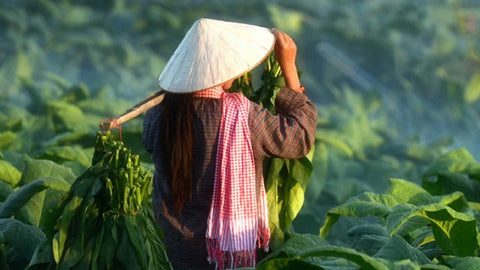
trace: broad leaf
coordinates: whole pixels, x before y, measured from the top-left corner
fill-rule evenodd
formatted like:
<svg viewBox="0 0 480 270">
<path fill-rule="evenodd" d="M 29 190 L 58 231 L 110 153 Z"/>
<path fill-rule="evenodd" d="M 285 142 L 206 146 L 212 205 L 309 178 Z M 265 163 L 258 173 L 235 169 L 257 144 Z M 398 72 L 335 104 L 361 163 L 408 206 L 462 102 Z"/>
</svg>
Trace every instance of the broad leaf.
<svg viewBox="0 0 480 270">
<path fill-rule="evenodd" d="M 359 238 L 352 246 L 356 251 L 362 252 L 370 256 L 374 256 L 389 240 L 390 239 L 388 236 L 376 235 L 363 235 L 359 237 Z"/>
<path fill-rule="evenodd" d="M 280 214 L 279 218 L 280 222 L 280 227 L 284 232 L 288 231 L 291 224 L 299 212 L 303 205 L 305 191 L 309 182 L 311 174 L 313 169 L 311 161 L 311 155 L 310 158 L 306 157 L 299 159 L 294 159 L 285 161 L 285 164 L 288 170 L 288 181 L 284 182 L 281 188 L 282 192 L 281 201 L 282 201 Z M 313 148 L 310 153 L 313 154 Z"/>
<path fill-rule="evenodd" d="M 464 93 L 464 98 L 467 103 L 472 103 L 476 101 L 480 98 L 480 72 L 475 72 L 477 73 L 474 73 Z"/>
<path fill-rule="evenodd" d="M 378 252 L 389 240 L 389 235 L 384 226 L 378 224 L 372 223 L 364 224 L 358 225 L 352 228 L 347 232 L 348 236 L 353 237 L 356 239 L 353 244 L 353 248 L 358 251 L 366 253 L 368 255 L 372 256 Z"/>
<path fill-rule="evenodd" d="M 358 265 L 363 269 L 372 269 L 387 270 L 388 268 L 381 260 L 371 257 L 363 253 L 358 252 L 352 249 L 342 247 L 334 246 L 325 246 L 323 247 L 313 248 L 298 255 L 299 258 L 304 259 L 310 257 L 315 257 L 320 256 L 341 258 L 345 259 L 354 263 Z"/>
<path fill-rule="evenodd" d="M 325 268 L 304 261 L 294 257 L 295 258 L 277 258 L 267 261 L 266 262 L 259 265 L 255 268 L 250 268 L 252 269 L 263 270 L 278 270 L 276 269 L 293 270 L 301 269 L 308 270 L 324 270 Z"/>
<path fill-rule="evenodd" d="M 386 219 L 386 228 L 389 232 L 389 235 L 392 236 L 392 228 L 398 225 L 398 222 L 405 221 L 402 225 L 396 232 L 396 233 L 402 236 L 407 234 L 416 229 L 420 228 L 429 224 L 428 220 L 417 216 L 410 219 L 404 220 L 404 218 L 410 214 L 416 207 L 410 204 L 402 204 L 393 208 L 392 212 Z"/>
<path fill-rule="evenodd" d="M 56 190 L 63 195 L 69 190 L 70 184 L 61 179 L 47 177 L 45 178 L 41 178 L 21 187 L 9 196 L 5 202 L 0 207 L 0 218 L 9 218 L 14 215 L 34 197 L 34 196 L 48 188 Z M 32 202 L 29 207 L 30 213 L 32 213 L 34 217 L 37 217 L 36 221 L 39 222 L 43 218 L 42 214 L 47 214 L 47 212 L 51 210 L 52 205 L 46 204 L 46 202 L 52 202 L 53 197 L 47 198 L 36 198 L 36 201 Z M 53 196 L 53 193 L 49 194 Z"/>
<path fill-rule="evenodd" d="M 372 235 L 388 236 L 388 233 L 384 226 L 383 226 L 379 224 L 362 224 L 360 225 L 354 226 L 354 227 L 349 230 L 348 230 L 347 234 L 350 236 Z"/>
<path fill-rule="evenodd" d="M 461 212 L 462 212 L 468 209 L 469 207 L 468 201 L 466 199 L 463 193 L 459 192 L 454 192 L 452 193 L 447 195 L 441 196 L 436 196 L 432 197 L 431 202 L 432 203 L 436 203 L 445 205 L 450 207 L 456 211 Z"/>
<path fill-rule="evenodd" d="M 280 181 L 284 182 L 285 179 L 280 179 L 281 176 L 280 173 L 284 165 L 284 159 L 274 158 L 272 159 L 268 159 L 264 161 L 264 173 L 268 176 L 265 180 L 265 185 L 267 197 L 269 217 L 269 225 L 271 233 L 271 240 L 270 247 L 274 250 L 280 247 L 283 242 L 284 234 L 282 230 L 281 231 L 279 216 L 281 210 L 281 206 L 279 203 L 279 190 L 278 185 Z"/>
<path fill-rule="evenodd" d="M 470 178 L 469 176 L 461 173 L 445 171 L 437 172 L 437 176 L 433 181 L 427 178 L 422 180 L 422 186 L 431 193 L 436 195 L 441 194 L 447 194 L 451 193 L 455 191 L 459 191 L 466 195 L 468 200 L 473 201 L 480 201 L 479 190 L 480 192 L 480 182 Z"/>
<path fill-rule="evenodd" d="M 75 161 L 79 163 L 87 169 L 91 164 L 91 158 L 93 154 L 93 149 L 89 149 L 87 150 L 77 145 L 75 146 L 54 146 L 48 147 L 42 151 L 37 153 L 36 158 L 43 159 L 48 159 L 60 164 L 66 161 Z"/>
<path fill-rule="evenodd" d="M 37 246 L 26 269 L 46 269 L 48 265 L 49 264 L 54 261 L 52 250 L 52 243 L 48 241 L 48 237 L 44 237 L 40 243 Z"/>
<path fill-rule="evenodd" d="M 6 161 L 0 160 L 0 180 L 8 184 L 13 187 L 16 187 L 21 178 L 22 173 L 8 162 Z"/>
<path fill-rule="evenodd" d="M 31 258 L 37 246 L 40 242 L 45 236 L 43 232 L 37 227 L 31 225 L 27 225 L 17 220 L 6 218 L 0 218 L 0 231 L 8 243 L 10 248 L 14 254 L 9 254 L 12 256 L 17 255 L 22 257 L 28 262 Z"/>
<path fill-rule="evenodd" d="M 427 220 L 432 226 L 433 233 L 437 243 L 446 253 L 461 256 L 469 256 L 476 255 L 479 247 L 478 238 L 479 237 L 477 225 L 477 221 L 473 218 L 465 214 L 458 212 L 447 206 L 439 204 L 433 204 L 416 207 L 403 208 L 400 215 L 390 215 L 387 219 L 387 228 L 392 235 L 398 232 L 406 233 L 420 226 L 409 226 L 411 220 L 419 220 L 421 226 L 421 220 Z M 405 229 L 406 225 L 410 228 Z"/>
<path fill-rule="evenodd" d="M 309 250 L 314 247 L 320 247 L 330 245 L 325 240 L 315 235 L 307 234 L 289 233 L 289 239 L 282 245 L 280 249 L 277 250 L 266 258 L 263 260 L 265 261 L 272 258 L 279 257 L 294 257 L 305 251 Z"/>
<path fill-rule="evenodd" d="M 62 179 L 72 184 L 76 177 L 72 172 L 71 169 L 64 166 L 59 165 L 49 160 L 33 159 L 27 156 L 25 156 L 24 160 L 25 164 L 25 168 L 19 185 L 25 185 L 38 179 L 42 177 L 50 177 L 55 178 Z"/>
<path fill-rule="evenodd" d="M 370 192 L 366 192 L 349 199 L 347 202 L 328 211 L 326 220 L 320 230 L 320 237 L 326 238 L 329 232 L 340 216 L 356 217 L 377 216 L 385 216 L 391 213 L 393 207 L 397 205 L 398 203 L 393 196 L 386 194 L 387 195 L 375 194 Z"/>
<path fill-rule="evenodd" d="M 17 135 L 14 133 L 10 131 L 8 131 L 0 133 L 0 150 L 5 149 L 16 140 L 17 140 Z"/>
<path fill-rule="evenodd" d="M 453 150 L 438 158 L 428 169 L 423 175 L 425 177 L 433 176 L 441 172 L 445 171 L 462 173 L 466 173 L 468 174 L 473 173 L 477 173 L 480 169 L 480 165 L 470 153 L 466 149 L 462 148 L 461 149 Z"/>
<path fill-rule="evenodd" d="M 329 133 L 323 132 L 319 132 L 318 131 L 316 136 L 318 141 L 334 147 L 338 149 L 343 152 L 346 156 L 352 158 L 354 154 L 353 150 L 352 149 L 347 143 L 347 142 L 339 138 L 334 133 L 333 135 Z"/>
<path fill-rule="evenodd" d="M 462 257 L 444 256 L 444 260 L 452 267 L 456 270 L 475 270 L 480 269 L 480 257 L 476 257 L 470 256 L 466 257 Z"/>
<path fill-rule="evenodd" d="M 416 248 L 412 246 L 399 235 L 394 234 L 390 239 L 374 256 L 375 257 L 386 259 L 392 261 L 398 261 L 405 260 L 409 259 L 420 264 L 430 264 L 433 262 L 427 258 L 421 251 Z"/>
<path fill-rule="evenodd" d="M 5 201 L 8 196 L 12 193 L 13 193 L 13 191 L 12 187 L 8 184 L 2 181 L 0 181 L 0 202 L 1 202 Z"/>
<path fill-rule="evenodd" d="M 399 204 L 406 203 L 417 205 L 421 204 L 426 203 L 430 200 L 431 196 L 428 192 L 418 185 L 412 182 L 400 179 L 391 179 L 390 181 L 391 185 L 390 190 L 386 193 L 394 197 Z"/>
</svg>

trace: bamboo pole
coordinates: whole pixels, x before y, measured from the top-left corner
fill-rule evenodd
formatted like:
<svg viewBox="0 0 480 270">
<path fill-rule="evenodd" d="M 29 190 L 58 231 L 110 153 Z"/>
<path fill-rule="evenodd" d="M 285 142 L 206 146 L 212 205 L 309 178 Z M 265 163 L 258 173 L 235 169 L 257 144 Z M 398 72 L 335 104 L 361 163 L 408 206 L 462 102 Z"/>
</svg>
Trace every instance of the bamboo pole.
<svg viewBox="0 0 480 270">
<path fill-rule="evenodd" d="M 103 130 L 108 130 L 117 127 L 133 118 L 137 117 L 137 116 L 162 102 L 164 97 L 165 91 L 161 90 L 161 91 L 155 93 L 138 103 L 128 110 L 119 116 L 112 118 L 106 118 L 100 122 L 99 127 Z"/>
</svg>

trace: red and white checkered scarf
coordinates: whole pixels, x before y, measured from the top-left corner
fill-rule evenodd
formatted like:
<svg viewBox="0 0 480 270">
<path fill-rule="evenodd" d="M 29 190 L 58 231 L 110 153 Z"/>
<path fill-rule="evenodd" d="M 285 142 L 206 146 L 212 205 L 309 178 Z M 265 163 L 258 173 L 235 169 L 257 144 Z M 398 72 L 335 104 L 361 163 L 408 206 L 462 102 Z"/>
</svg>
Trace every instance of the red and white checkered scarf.
<svg viewBox="0 0 480 270">
<path fill-rule="evenodd" d="M 208 219 L 206 236 L 208 255 L 208 261 L 216 263 L 218 269 L 242 267 L 254 267 L 256 260 L 256 244 L 267 251 L 270 237 L 270 231 L 268 225 L 268 212 L 265 189 L 263 181 L 257 183 L 255 179 L 255 164 L 248 121 L 249 108 L 250 104 L 249 100 L 240 93 L 225 93 L 222 89 L 214 88 L 200 92 L 195 96 L 211 97 L 218 96 L 223 99 L 222 116 L 218 140 L 213 198 Z"/>
</svg>

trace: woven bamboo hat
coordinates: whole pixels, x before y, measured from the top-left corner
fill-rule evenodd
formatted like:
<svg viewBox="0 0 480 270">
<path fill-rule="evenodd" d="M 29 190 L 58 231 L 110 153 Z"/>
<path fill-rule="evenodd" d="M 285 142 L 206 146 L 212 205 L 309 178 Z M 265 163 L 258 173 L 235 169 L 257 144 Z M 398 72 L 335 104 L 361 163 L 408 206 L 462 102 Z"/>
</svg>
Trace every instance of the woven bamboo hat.
<svg viewBox="0 0 480 270">
<path fill-rule="evenodd" d="M 237 78 L 254 68 L 264 60 L 272 50 L 276 39 L 270 29 L 253 25 L 202 18 L 196 21 L 187 33 L 167 63 L 158 80 L 159 87 L 169 92 L 182 93 L 193 92 L 206 89 L 220 85 L 232 79 Z"/>
</svg>

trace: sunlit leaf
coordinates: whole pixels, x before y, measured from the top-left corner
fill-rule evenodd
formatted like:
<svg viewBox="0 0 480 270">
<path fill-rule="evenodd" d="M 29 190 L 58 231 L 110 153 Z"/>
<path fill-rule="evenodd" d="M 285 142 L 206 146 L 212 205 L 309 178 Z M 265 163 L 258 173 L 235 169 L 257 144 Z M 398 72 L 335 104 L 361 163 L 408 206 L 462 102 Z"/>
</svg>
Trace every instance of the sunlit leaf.
<svg viewBox="0 0 480 270">
<path fill-rule="evenodd" d="M 471 78 L 469 83 L 466 88 L 464 94 L 464 98 L 466 102 L 471 103 L 475 102 L 476 101 L 480 98 L 480 73 L 476 72 L 478 73 L 473 74 L 472 78 Z"/>
<path fill-rule="evenodd" d="M 394 197 L 398 203 L 408 203 L 416 205 L 429 202 L 431 196 L 428 192 L 418 185 L 412 182 L 400 179 L 391 179 L 390 181 L 391 185 L 390 189 L 388 193 Z"/>
<path fill-rule="evenodd" d="M 479 246 L 478 239 L 479 235 L 477 226 L 477 222 L 474 218 L 462 213 L 458 212 L 447 206 L 439 204 L 432 204 L 416 207 L 411 207 L 406 209 L 400 214 L 395 216 L 391 215 L 387 218 L 387 227 L 391 235 L 401 231 L 404 233 L 407 231 L 403 226 L 408 226 L 408 222 L 414 219 L 419 219 L 427 220 L 432 226 L 433 233 L 438 244 L 446 253 L 461 256 L 471 256 L 477 254 Z M 410 226 L 409 230 L 415 229 L 415 226 Z M 395 211 L 401 212 L 396 209 Z"/>
<path fill-rule="evenodd" d="M 387 194 L 383 195 L 369 192 L 365 192 L 348 200 L 347 202 L 328 211 L 326 220 L 320 229 L 320 236 L 324 238 L 328 236 L 329 232 L 333 226 L 341 216 L 352 217 L 381 216 L 387 216 L 392 212 L 392 208 L 398 204 L 398 203 L 393 196 Z"/>
<path fill-rule="evenodd" d="M 1 133 L 0 134 L 0 149 L 5 149 L 16 140 L 17 140 L 17 135 L 14 133 L 10 131 L 6 131 Z"/>
<path fill-rule="evenodd" d="M 0 180 L 8 184 L 13 187 L 16 187 L 17 183 L 20 181 L 22 174 L 19 170 L 6 161 L 0 160 Z"/>
</svg>

